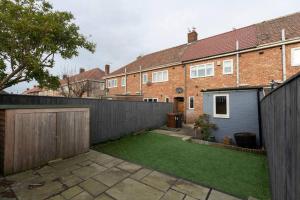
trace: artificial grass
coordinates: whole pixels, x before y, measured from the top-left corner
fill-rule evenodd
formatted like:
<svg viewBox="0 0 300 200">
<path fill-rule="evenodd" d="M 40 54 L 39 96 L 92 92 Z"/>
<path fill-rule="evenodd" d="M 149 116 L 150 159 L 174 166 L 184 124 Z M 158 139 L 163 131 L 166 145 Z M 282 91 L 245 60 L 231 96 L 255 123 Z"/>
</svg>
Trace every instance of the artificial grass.
<svg viewBox="0 0 300 200">
<path fill-rule="evenodd" d="M 157 170 L 183 178 L 236 196 L 242 198 L 246 199 L 250 196 L 260 199 L 270 199 L 267 168 L 266 156 L 262 155 L 258 155 L 251 153 L 242 152 L 204 145 L 196 144 L 185 142 L 178 138 L 159 134 L 152 132 L 148 132 L 140 135 L 126 137 L 119 140 L 97 145 L 92 149 L 105 153 Z"/>
</svg>

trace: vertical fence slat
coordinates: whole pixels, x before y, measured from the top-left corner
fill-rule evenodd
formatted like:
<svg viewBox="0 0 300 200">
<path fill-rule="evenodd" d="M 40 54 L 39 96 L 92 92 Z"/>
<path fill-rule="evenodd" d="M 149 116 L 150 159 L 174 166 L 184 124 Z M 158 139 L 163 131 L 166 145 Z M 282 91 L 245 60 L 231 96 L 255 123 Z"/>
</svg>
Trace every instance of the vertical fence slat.
<svg viewBox="0 0 300 200">
<path fill-rule="evenodd" d="M 0 95 L 0 104 L 5 105 L 76 105 L 89 106 L 91 118 L 90 123 L 90 130 L 91 136 L 90 138 L 91 144 L 94 144 L 121 137 L 128 134 L 144 129 L 160 127 L 166 123 L 166 115 L 168 112 L 172 112 L 173 104 L 171 103 L 158 103 L 138 102 L 118 101 L 114 101 L 94 99 L 73 98 L 55 97 L 27 96 L 29 95 L 6 95 Z"/>
<path fill-rule="evenodd" d="M 300 76 L 296 76 L 274 91 L 262 100 L 261 104 L 262 118 L 262 125 L 263 135 L 267 152 L 269 168 L 270 180 L 272 196 L 272 200 L 293 199 L 300 199 L 300 132 L 300 111 L 299 107 L 300 103 Z"/>
</svg>

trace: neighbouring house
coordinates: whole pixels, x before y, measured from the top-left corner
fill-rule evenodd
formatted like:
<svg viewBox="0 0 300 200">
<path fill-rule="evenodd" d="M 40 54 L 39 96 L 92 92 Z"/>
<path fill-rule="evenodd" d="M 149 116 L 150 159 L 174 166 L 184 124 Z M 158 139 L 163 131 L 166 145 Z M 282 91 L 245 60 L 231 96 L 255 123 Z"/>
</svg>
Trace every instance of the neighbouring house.
<svg viewBox="0 0 300 200">
<path fill-rule="evenodd" d="M 203 112 L 209 115 L 212 123 L 216 124 L 218 128 L 215 130 L 213 130 L 213 135 L 216 139 L 217 142 L 223 142 L 224 138 L 227 137 L 232 139 L 235 144 L 234 133 L 247 132 L 256 134 L 257 144 L 262 140 L 261 136 L 260 113 L 260 101 L 264 95 L 263 87 L 255 87 L 243 87 L 221 88 L 203 90 Z"/>
<path fill-rule="evenodd" d="M 93 69 L 85 71 L 85 69 L 81 68 L 78 74 L 72 75 L 67 75 L 66 73 L 60 81 L 60 87 L 56 90 L 51 90 L 44 88 L 40 88 L 37 86 L 31 89 L 27 89 L 23 94 L 31 95 L 48 96 L 55 96 L 76 97 L 102 98 L 105 94 L 105 82 L 104 78 L 105 72 L 98 68 Z M 108 70 L 109 70 L 109 66 L 106 66 L 107 70 Z M 110 72 L 107 71 L 107 75 Z"/>
<path fill-rule="evenodd" d="M 32 95 L 36 96 L 40 95 L 40 92 L 42 92 L 42 88 L 41 88 L 37 86 L 35 84 L 33 88 L 27 88 L 22 94 L 28 95 Z"/>
<path fill-rule="evenodd" d="M 136 60 L 105 76 L 107 88 L 109 89 L 108 95 L 127 95 L 138 94 L 143 96 L 144 101 L 155 102 L 174 102 L 174 111 L 183 112 L 186 123 L 192 123 L 198 116 L 204 112 L 203 103 L 203 95 L 202 90 L 230 87 L 270 85 L 271 81 L 281 82 L 286 80 L 287 78 L 300 71 L 300 12 L 255 24 L 210 37 L 198 40 L 198 34 L 195 29 L 188 33 L 188 42 L 182 45 L 152 53 L 144 56 L 139 56 Z"/>
</svg>

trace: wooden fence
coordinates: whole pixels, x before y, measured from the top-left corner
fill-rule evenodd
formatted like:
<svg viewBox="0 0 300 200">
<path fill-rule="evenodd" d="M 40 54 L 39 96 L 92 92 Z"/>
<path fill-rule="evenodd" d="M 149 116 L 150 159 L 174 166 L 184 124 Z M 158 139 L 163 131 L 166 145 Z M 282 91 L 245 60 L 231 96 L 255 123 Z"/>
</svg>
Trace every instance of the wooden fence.
<svg viewBox="0 0 300 200">
<path fill-rule="evenodd" d="M 91 144 L 95 144 L 109 140 L 118 138 L 140 130 L 160 127 L 166 123 L 166 114 L 173 111 L 173 103 L 161 103 L 139 102 L 117 101 L 91 99 L 75 98 L 53 97 L 32 96 L 24 95 L 0 95 L 0 105 L 67 105 L 90 106 L 90 122 Z"/>
<path fill-rule="evenodd" d="M 262 124 L 263 134 L 267 151 L 268 160 L 269 166 L 272 200 L 296 200 L 300 199 L 300 73 L 290 79 L 284 84 L 277 88 L 269 94 L 262 100 L 261 104 Z"/>
</svg>

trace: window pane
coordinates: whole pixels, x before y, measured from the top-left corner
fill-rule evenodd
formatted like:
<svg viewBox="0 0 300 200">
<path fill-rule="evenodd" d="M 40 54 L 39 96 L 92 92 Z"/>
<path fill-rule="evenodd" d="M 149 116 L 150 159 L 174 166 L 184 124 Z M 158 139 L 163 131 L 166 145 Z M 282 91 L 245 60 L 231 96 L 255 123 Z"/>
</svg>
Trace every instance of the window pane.
<svg viewBox="0 0 300 200">
<path fill-rule="evenodd" d="M 152 102 L 152 99 L 148 99 L 148 102 Z"/>
<path fill-rule="evenodd" d="M 153 99 L 153 102 L 157 102 L 158 100 L 157 99 Z"/>
<path fill-rule="evenodd" d="M 189 104 L 191 109 L 195 108 L 194 107 L 194 97 L 190 97 L 190 101 Z"/>
<path fill-rule="evenodd" d="M 165 102 L 166 101 L 168 104 L 169 102 L 169 98 L 166 98 Z"/>
<path fill-rule="evenodd" d="M 143 83 L 147 83 L 148 81 L 148 75 L 147 74 L 143 74 Z"/>
<path fill-rule="evenodd" d="M 216 114 L 220 114 L 225 115 L 227 114 L 227 108 L 226 103 L 227 105 L 227 100 L 226 96 L 217 96 L 215 101 L 216 103 Z"/>
<path fill-rule="evenodd" d="M 212 76 L 213 74 L 213 64 L 207 64 L 206 67 L 206 76 Z"/>
<path fill-rule="evenodd" d="M 198 77 L 204 77 L 205 75 L 205 67 L 199 67 L 197 71 L 198 75 Z"/>
<path fill-rule="evenodd" d="M 191 71 L 191 77 L 193 78 L 197 76 L 197 72 L 196 68 L 192 68 Z"/>
<path fill-rule="evenodd" d="M 168 79 L 168 75 L 167 71 L 164 71 L 163 74 L 163 81 L 167 81 Z"/>
<path fill-rule="evenodd" d="M 157 80 L 157 73 L 153 73 L 153 82 L 156 82 Z"/>
<path fill-rule="evenodd" d="M 292 63 L 293 61 L 293 66 L 300 65 L 300 49 L 294 49 L 293 52 L 293 58 Z"/>
</svg>

